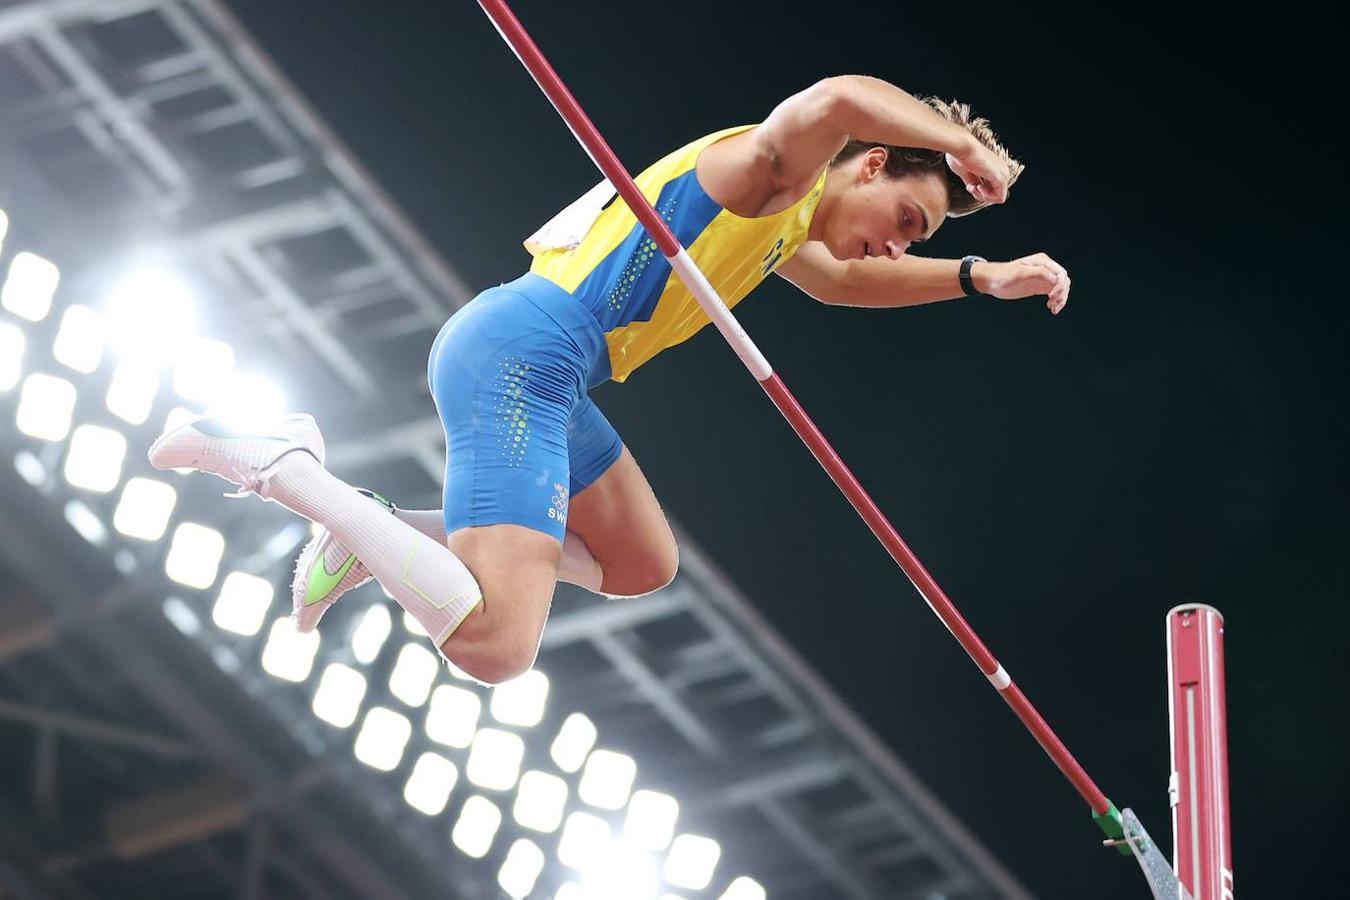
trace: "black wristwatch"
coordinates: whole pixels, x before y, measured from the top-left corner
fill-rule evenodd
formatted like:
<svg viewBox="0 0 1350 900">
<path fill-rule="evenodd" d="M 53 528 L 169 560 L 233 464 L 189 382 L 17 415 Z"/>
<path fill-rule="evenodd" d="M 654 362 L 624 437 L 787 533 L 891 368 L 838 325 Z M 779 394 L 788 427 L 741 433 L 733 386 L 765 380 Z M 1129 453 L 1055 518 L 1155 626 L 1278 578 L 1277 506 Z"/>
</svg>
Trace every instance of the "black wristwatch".
<svg viewBox="0 0 1350 900">
<path fill-rule="evenodd" d="M 988 262 L 985 258 L 975 255 L 967 255 L 961 259 L 959 274 L 960 284 L 965 296 L 976 296 L 981 293 L 975 286 L 970 273 L 975 262 Z"/>
</svg>

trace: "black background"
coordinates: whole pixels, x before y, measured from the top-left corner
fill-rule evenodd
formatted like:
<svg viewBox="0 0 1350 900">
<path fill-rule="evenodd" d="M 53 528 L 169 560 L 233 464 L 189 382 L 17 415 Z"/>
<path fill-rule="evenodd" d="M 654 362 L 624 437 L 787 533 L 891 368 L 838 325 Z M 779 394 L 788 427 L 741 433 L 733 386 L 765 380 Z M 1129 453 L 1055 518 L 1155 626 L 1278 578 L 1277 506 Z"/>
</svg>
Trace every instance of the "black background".
<svg viewBox="0 0 1350 900">
<path fill-rule="evenodd" d="M 828 309 L 775 278 L 737 309 L 750 334 L 987 643 L 1113 801 L 1133 807 L 1168 846 L 1164 612 L 1180 602 L 1210 602 L 1226 613 L 1234 843 L 1238 897 L 1332 896 L 1350 789 L 1344 678 L 1347 308 L 1338 206 L 1344 194 L 1342 64 L 1331 15 L 1280 5 L 1243 13 L 1143 7 L 861 3 L 833 7 L 701 2 L 675 4 L 519 2 L 516 10 L 631 171 L 702 133 L 763 118 L 780 99 L 825 75 L 860 72 L 974 104 L 1029 168 L 1006 206 L 947 224 L 924 253 L 1004 259 L 1045 250 L 1069 268 L 1075 283 L 1067 311 L 1053 319 L 1040 302 L 961 301 L 902 311 Z M 1134 864 L 1101 849 L 1087 810 L 933 617 L 712 329 L 596 394 L 667 507 L 841 695 L 1033 891 L 1044 898 L 1147 896 Z M 249 27 L 345 141 L 476 290 L 516 276 L 528 263 L 518 241 L 599 177 L 475 4 L 231 0 Z"/>
</svg>

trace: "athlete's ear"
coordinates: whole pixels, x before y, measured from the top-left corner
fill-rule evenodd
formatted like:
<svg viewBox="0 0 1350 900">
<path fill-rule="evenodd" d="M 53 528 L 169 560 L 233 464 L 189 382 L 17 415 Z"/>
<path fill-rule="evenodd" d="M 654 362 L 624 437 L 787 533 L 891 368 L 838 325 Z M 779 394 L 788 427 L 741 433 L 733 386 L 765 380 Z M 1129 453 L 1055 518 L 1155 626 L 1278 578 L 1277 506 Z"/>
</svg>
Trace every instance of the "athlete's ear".
<svg viewBox="0 0 1350 900">
<path fill-rule="evenodd" d="M 859 181 L 868 182 L 884 174 L 886 162 L 888 158 L 888 150 L 884 147 L 877 146 L 870 148 L 861 155 L 859 165 Z"/>
</svg>

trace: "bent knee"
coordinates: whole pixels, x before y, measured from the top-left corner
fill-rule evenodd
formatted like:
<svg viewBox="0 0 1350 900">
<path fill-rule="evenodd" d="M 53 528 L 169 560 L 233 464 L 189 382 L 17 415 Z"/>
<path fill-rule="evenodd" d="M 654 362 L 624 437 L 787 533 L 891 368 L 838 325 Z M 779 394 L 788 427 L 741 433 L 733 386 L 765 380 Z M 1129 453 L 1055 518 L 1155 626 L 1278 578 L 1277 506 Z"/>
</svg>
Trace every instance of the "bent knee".
<svg viewBox="0 0 1350 900">
<path fill-rule="evenodd" d="M 490 686 L 497 685 L 517 677 L 530 670 L 534 663 L 538 646 L 538 634 L 508 633 L 491 635 L 488 639 L 457 646 L 453 636 L 442 645 L 442 653 L 458 667 L 475 680 Z"/>
<path fill-rule="evenodd" d="M 669 585 L 674 579 L 678 570 L 678 551 L 672 542 L 668 551 L 652 557 L 634 566 L 616 571 L 611 575 L 610 570 L 605 570 L 604 592 L 617 597 L 634 597 L 652 593 Z"/>
</svg>

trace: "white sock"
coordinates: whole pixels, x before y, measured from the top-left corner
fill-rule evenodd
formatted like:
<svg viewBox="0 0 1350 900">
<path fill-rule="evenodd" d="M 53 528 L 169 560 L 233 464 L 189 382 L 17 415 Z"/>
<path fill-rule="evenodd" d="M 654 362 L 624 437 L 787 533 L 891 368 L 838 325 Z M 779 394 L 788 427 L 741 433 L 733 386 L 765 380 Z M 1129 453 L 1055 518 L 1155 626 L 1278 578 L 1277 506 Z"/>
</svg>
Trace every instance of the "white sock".
<svg viewBox="0 0 1350 900">
<path fill-rule="evenodd" d="M 600 593 L 603 580 L 603 572 L 600 565 L 591 553 L 584 540 L 577 534 L 569 530 L 565 532 L 558 575 L 558 580 L 585 588 L 595 593 Z M 446 540 L 443 510 L 407 510 L 395 508 L 394 515 L 423 534 L 443 545 Z"/>
<path fill-rule="evenodd" d="M 327 528 L 355 554 L 396 601 L 424 627 L 438 649 L 482 599 L 481 589 L 469 569 L 446 546 L 443 540 L 433 540 L 329 473 L 311 455 L 296 452 L 288 454 L 278 462 L 264 489 L 265 497 Z"/>
</svg>

